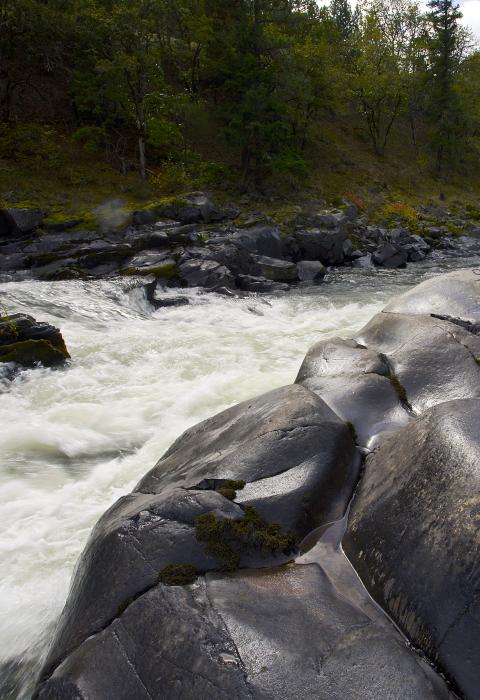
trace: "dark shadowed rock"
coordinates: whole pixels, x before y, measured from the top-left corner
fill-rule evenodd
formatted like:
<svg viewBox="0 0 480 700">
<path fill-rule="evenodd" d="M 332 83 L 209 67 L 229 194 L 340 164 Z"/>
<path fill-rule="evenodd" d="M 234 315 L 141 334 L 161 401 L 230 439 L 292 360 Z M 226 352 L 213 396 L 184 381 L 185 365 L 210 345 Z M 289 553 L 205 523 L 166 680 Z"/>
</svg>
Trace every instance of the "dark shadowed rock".
<svg viewBox="0 0 480 700">
<path fill-rule="evenodd" d="M 320 261 L 301 261 L 297 263 L 297 278 L 301 281 L 321 282 L 326 274 L 326 269 Z"/>
<path fill-rule="evenodd" d="M 244 291 L 259 293 L 271 293 L 281 291 L 289 291 L 289 284 L 274 282 L 263 277 L 248 275 L 238 275 L 236 280 L 239 288 Z"/>
<path fill-rule="evenodd" d="M 40 225 L 43 218 L 43 214 L 41 210 L 33 208 L 4 208 L 0 210 L 0 236 L 12 236 L 26 234 L 36 230 Z"/>
<path fill-rule="evenodd" d="M 398 245 L 394 245 L 390 243 L 384 243 L 377 248 L 373 253 L 372 258 L 375 264 L 381 267 L 392 269 L 403 267 L 405 267 L 408 257 L 406 251 Z"/>
<path fill-rule="evenodd" d="M 13 363 L 25 367 L 33 367 L 37 365 L 48 367 L 64 364 L 66 360 L 70 357 L 60 330 L 44 322 L 38 322 L 31 316 L 24 314 L 16 314 L 6 317 L 0 315 L 0 363 Z"/>
<path fill-rule="evenodd" d="M 252 266 L 252 270 L 256 276 L 263 277 L 276 282 L 291 282 L 297 279 L 297 266 L 292 262 L 272 258 L 265 256 L 253 255 L 251 256 Z"/>
<path fill-rule="evenodd" d="M 188 287 L 194 287 L 198 286 L 210 288 L 223 287 L 234 288 L 235 284 L 233 275 L 228 268 L 213 260 L 204 260 L 192 259 L 184 262 L 179 265 L 178 274 L 181 282 Z"/>
<path fill-rule="evenodd" d="M 231 239 L 235 245 L 251 253 L 278 259 L 282 259 L 282 242 L 279 230 L 273 227 L 260 225 L 247 229 L 243 229 L 234 233 Z"/>
<path fill-rule="evenodd" d="M 361 269 L 370 269 L 374 268 L 374 264 L 372 258 L 372 253 L 367 253 L 353 260 L 353 267 Z"/>
<path fill-rule="evenodd" d="M 432 409 L 386 441 L 367 459 L 366 470 L 352 508 L 348 530 L 343 542 L 345 550 L 370 592 L 415 643 L 445 670 L 468 700 L 477 700 L 480 683 L 480 567 L 480 471 L 478 461 L 480 446 L 480 400 L 473 399 L 444 403 Z"/>
<path fill-rule="evenodd" d="M 314 230 L 299 231 L 294 234 L 297 241 L 302 256 L 304 260 L 318 260 L 325 265 L 339 265 L 343 263 L 345 257 L 343 247 L 344 243 L 347 239 L 347 233 L 342 230 L 328 230 L 312 229 Z"/>
</svg>

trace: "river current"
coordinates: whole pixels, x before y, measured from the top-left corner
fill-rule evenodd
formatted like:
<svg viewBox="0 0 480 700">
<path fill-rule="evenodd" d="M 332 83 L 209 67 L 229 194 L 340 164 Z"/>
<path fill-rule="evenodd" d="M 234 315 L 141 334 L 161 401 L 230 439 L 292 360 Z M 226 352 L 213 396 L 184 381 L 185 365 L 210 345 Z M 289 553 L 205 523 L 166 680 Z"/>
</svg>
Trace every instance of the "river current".
<svg viewBox="0 0 480 700">
<path fill-rule="evenodd" d="M 480 266 L 480 257 L 473 251 L 461 257 L 440 256 L 400 271 L 367 271 L 344 269 L 328 275 L 326 283 L 314 289 L 297 290 L 281 296 L 229 298 L 196 290 L 186 292 L 192 302 L 187 306 L 152 310 L 140 288 L 125 292 L 125 280 L 45 282 L 33 281 L 0 283 L 0 302 L 10 313 L 25 312 L 60 327 L 72 357 L 71 365 L 61 370 L 36 369 L 19 373 L 13 381 L 0 380 L 0 698 L 27 699 L 66 597 L 74 566 L 97 519 L 119 497 L 128 492 L 187 427 L 235 403 L 293 381 L 308 347 L 319 339 L 336 335 L 347 337 L 359 329 L 392 298 L 431 275 L 459 267 Z"/>
</svg>

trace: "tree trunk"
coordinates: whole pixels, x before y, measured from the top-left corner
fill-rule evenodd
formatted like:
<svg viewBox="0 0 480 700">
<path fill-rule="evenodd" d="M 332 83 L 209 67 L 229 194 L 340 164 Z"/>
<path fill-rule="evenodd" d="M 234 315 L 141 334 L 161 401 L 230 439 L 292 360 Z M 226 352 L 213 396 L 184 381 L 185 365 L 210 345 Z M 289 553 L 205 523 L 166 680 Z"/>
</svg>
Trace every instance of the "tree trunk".
<svg viewBox="0 0 480 700">
<path fill-rule="evenodd" d="M 145 144 L 145 140 L 143 134 L 140 134 L 138 139 L 139 155 L 139 167 L 140 175 L 143 180 L 146 180 L 146 165 Z"/>
</svg>

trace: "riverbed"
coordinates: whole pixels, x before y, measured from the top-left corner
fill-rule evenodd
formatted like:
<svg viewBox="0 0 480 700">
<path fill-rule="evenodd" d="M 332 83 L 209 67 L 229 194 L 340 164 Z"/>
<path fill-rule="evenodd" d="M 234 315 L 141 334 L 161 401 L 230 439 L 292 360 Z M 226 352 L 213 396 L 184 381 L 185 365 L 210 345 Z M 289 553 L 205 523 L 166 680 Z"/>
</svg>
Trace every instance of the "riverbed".
<svg viewBox="0 0 480 700">
<path fill-rule="evenodd" d="M 459 267 L 480 266 L 480 256 L 473 250 L 462 257 L 442 255 L 400 271 L 343 269 L 330 274 L 320 287 L 294 290 L 280 296 L 225 297 L 189 289 L 190 305 L 153 310 L 140 287 L 127 291 L 125 280 L 45 282 L 33 281 L 0 283 L 0 302 L 10 313 L 25 312 L 60 327 L 72 357 L 68 368 L 57 370 L 36 369 L 19 373 L 13 381 L 0 380 L 0 621 L 0 698 L 28 698 L 55 624 L 64 603 L 74 565 L 96 520 L 118 497 L 128 492 L 187 427 L 239 401 L 293 381 L 309 345 L 330 335 L 346 337 L 358 330 L 391 299 L 429 276 Z"/>
</svg>

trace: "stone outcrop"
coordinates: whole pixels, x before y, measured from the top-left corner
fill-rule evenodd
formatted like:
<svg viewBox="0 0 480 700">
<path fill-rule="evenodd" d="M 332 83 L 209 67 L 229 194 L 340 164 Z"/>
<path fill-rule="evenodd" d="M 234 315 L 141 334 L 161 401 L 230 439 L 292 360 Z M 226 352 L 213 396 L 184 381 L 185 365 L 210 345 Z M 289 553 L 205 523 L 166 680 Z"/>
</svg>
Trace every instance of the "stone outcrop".
<svg viewBox="0 0 480 700">
<path fill-rule="evenodd" d="M 240 211 L 233 207 L 219 208 L 205 194 L 196 192 L 133 212 L 125 210 L 120 201 L 107 203 L 95 210 L 96 224 L 87 221 L 92 230 L 82 230 L 80 222 L 67 218 L 60 221 L 46 219 L 40 210 L 18 208 L 0 209 L 0 279 L 8 281 L 33 278 L 45 280 L 102 278 L 120 275 L 157 276 L 159 287 L 203 287 L 211 291 L 230 289 L 237 292 L 284 292 L 296 285 L 320 284 L 329 268 L 343 266 L 372 270 L 379 268 L 394 269 L 424 260 L 429 254 L 464 254 L 466 249 L 479 250 L 479 238 L 453 237 L 448 229 L 425 230 L 422 236 L 403 227 L 390 228 L 370 225 L 353 205 L 346 205 L 342 211 L 323 211 L 315 207 L 307 213 L 299 213 L 280 229 L 269 216 L 239 217 Z"/>
<path fill-rule="evenodd" d="M 334 338 L 317 343 L 307 354 L 295 383 L 229 409 L 185 432 L 129 495 L 119 500 L 99 521 L 80 560 L 35 697 L 45 700 L 173 697 L 185 700 L 202 697 L 259 699 L 319 698 L 323 700 L 422 700 L 451 698 L 450 689 L 370 600 L 339 546 L 345 528 L 344 549 L 369 592 L 413 643 L 467 700 L 478 698 L 480 641 L 479 496 L 480 373 L 477 323 L 480 312 L 480 281 L 474 273 L 464 271 L 432 279 L 393 302 L 351 340 Z M 197 581 L 171 586 L 163 573 L 172 564 L 197 573 Z M 266 534 L 262 540 L 252 524 L 258 522 Z M 360 454 L 366 455 L 362 476 Z M 358 482 L 349 513 L 347 507 Z"/>
</svg>

